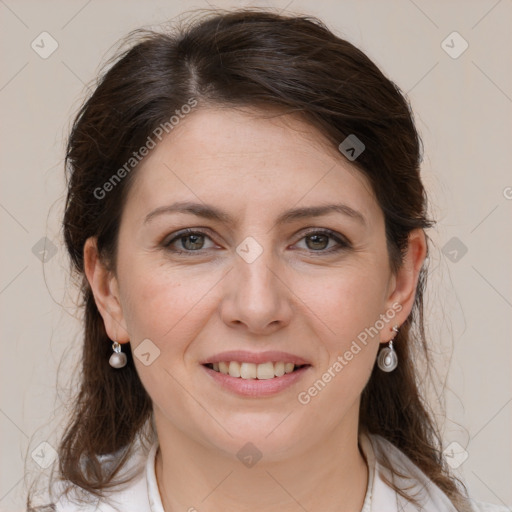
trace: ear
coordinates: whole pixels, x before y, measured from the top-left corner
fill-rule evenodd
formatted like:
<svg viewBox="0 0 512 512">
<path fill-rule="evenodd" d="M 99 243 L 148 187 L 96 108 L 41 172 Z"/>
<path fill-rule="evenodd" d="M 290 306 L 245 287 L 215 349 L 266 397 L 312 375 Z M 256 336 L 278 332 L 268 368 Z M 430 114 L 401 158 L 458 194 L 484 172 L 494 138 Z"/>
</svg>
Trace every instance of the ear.
<svg viewBox="0 0 512 512">
<path fill-rule="evenodd" d="M 415 229 L 409 233 L 407 250 L 401 265 L 390 281 L 390 290 L 387 302 L 387 307 L 394 309 L 397 313 L 388 332 L 385 328 L 381 333 L 381 342 L 385 343 L 394 337 L 392 330 L 393 325 L 399 326 L 405 322 L 411 311 L 414 304 L 420 271 L 424 262 L 427 251 L 427 246 L 426 237 L 423 229 Z M 397 306 L 400 305 L 401 309 Z"/>
<path fill-rule="evenodd" d="M 114 341 L 121 343 L 125 343 L 129 341 L 129 337 L 119 297 L 119 289 L 116 277 L 112 272 L 108 270 L 104 264 L 100 259 L 97 249 L 97 241 L 95 237 L 91 237 L 86 240 L 84 247 L 84 268 L 87 279 L 91 287 L 97 307 L 103 319 L 107 335 Z"/>
</svg>

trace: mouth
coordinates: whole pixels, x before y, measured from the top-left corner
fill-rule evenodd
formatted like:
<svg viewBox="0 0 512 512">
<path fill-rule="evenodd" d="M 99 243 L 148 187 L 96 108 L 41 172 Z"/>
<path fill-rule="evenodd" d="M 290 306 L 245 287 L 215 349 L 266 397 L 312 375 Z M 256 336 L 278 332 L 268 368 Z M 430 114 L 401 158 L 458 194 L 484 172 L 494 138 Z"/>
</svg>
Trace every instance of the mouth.
<svg viewBox="0 0 512 512">
<path fill-rule="evenodd" d="M 290 362 L 276 361 L 269 361 L 257 364 L 256 363 L 235 361 L 220 361 L 218 362 L 202 364 L 207 368 L 221 374 L 228 375 L 231 377 L 247 380 L 267 380 L 280 378 L 284 376 L 298 371 L 312 365 L 306 364 L 295 364 Z"/>
<path fill-rule="evenodd" d="M 247 398 L 262 398 L 276 395 L 297 385 L 299 381 L 311 372 L 312 366 L 309 360 L 292 353 L 280 351 L 268 351 L 258 352 L 243 350 L 232 350 L 213 355 L 201 361 L 200 364 L 210 382 L 231 394 Z"/>
<path fill-rule="evenodd" d="M 296 359 L 295 363 L 288 361 L 275 361 L 253 362 L 230 360 L 219 360 L 212 362 L 204 362 L 200 365 L 204 370 L 211 383 L 229 393 L 239 397 L 255 399 L 272 397 L 294 387 L 311 371 L 312 365 Z"/>
</svg>

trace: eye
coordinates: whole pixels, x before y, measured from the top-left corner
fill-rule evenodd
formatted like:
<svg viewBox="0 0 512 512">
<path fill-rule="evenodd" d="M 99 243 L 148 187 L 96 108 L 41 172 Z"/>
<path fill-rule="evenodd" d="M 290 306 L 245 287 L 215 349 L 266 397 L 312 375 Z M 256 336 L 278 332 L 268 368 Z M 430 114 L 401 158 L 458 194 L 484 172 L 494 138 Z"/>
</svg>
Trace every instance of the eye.
<svg viewBox="0 0 512 512">
<path fill-rule="evenodd" d="M 301 240 L 305 240 L 305 249 L 311 252 L 333 253 L 350 247 L 351 245 L 345 237 L 329 230 L 315 230 L 307 233 Z M 330 241 L 335 243 L 330 245 Z"/>
<path fill-rule="evenodd" d="M 164 241 L 162 244 L 166 249 L 176 254 L 186 254 L 199 253 L 215 247 L 211 238 L 205 231 L 188 228 L 177 233 L 168 241 Z M 339 234 L 330 230 L 325 229 L 321 230 L 316 229 L 307 233 L 301 240 L 305 240 L 306 247 L 304 249 L 312 253 L 319 253 L 323 254 L 336 252 L 350 248 L 351 244 L 346 238 Z M 211 246 L 204 246 L 207 239 L 211 242 Z"/>
<path fill-rule="evenodd" d="M 211 241 L 211 239 L 205 232 L 191 229 L 187 229 L 178 233 L 170 240 L 163 243 L 164 247 L 175 253 L 188 253 L 199 252 L 215 246 L 205 247 L 206 238 Z"/>
</svg>

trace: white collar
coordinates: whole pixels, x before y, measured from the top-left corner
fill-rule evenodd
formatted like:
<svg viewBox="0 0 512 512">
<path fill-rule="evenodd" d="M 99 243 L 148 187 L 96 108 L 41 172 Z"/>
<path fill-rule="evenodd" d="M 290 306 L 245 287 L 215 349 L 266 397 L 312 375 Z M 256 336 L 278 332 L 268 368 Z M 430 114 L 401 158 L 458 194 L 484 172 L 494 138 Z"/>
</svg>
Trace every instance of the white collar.
<svg viewBox="0 0 512 512">
<path fill-rule="evenodd" d="M 365 507 L 367 499 L 371 503 L 366 510 L 363 506 L 362 512 L 410 512 L 419 510 L 423 512 L 458 512 L 445 493 L 398 448 L 382 436 L 371 434 L 361 434 L 359 438 L 361 448 L 366 456 L 371 475 L 373 469 L 372 483 L 365 500 Z M 386 483 L 385 479 L 389 480 L 398 488 L 405 491 L 407 495 L 412 496 L 419 502 L 418 507 L 403 497 Z M 381 464 L 386 458 L 395 472 L 394 474 Z"/>
<path fill-rule="evenodd" d="M 156 464 L 156 453 L 159 446 L 158 439 L 153 445 L 148 455 L 148 458 L 146 466 L 146 476 L 147 488 L 150 510 L 152 512 L 165 512 L 162 504 L 157 482 L 156 477 L 155 462 Z"/>
</svg>

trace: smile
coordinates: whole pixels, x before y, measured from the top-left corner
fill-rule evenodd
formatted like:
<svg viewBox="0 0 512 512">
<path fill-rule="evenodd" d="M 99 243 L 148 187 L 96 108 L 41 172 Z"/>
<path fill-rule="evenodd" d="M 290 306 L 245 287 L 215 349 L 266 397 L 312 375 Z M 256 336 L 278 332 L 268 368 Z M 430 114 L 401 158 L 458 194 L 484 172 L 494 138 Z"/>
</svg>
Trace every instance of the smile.
<svg viewBox="0 0 512 512">
<path fill-rule="evenodd" d="M 207 376 L 215 386 L 219 386 L 229 393 L 248 398 L 262 398 L 276 395 L 293 386 L 312 370 L 312 366 L 308 364 L 297 365 L 290 362 L 277 362 L 253 363 L 233 361 L 219 361 L 214 363 L 205 363 L 201 365 Z"/>
<path fill-rule="evenodd" d="M 228 361 L 221 361 L 204 365 L 217 372 L 237 378 L 246 379 L 252 379 L 267 380 L 282 376 L 293 372 L 307 365 L 298 365 L 288 362 L 268 362 L 257 364 L 248 362 Z"/>
</svg>

